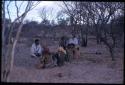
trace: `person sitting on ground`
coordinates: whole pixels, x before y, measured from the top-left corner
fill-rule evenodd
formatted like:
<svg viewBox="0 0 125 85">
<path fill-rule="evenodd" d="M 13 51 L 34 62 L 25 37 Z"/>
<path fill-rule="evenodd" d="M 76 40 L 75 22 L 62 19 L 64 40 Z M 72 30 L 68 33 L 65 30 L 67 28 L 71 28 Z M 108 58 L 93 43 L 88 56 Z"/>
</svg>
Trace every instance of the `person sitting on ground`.
<svg viewBox="0 0 125 85">
<path fill-rule="evenodd" d="M 51 53 L 48 47 L 47 46 L 43 46 L 42 56 L 40 58 L 40 63 L 39 63 L 35 66 L 38 66 L 36 67 L 40 69 L 41 68 L 45 68 L 51 66 L 52 62 L 52 58 Z"/>
<path fill-rule="evenodd" d="M 79 47 L 76 47 L 75 52 L 75 58 L 78 59 L 80 58 L 80 53 L 79 49 L 80 51 Z"/>
<path fill-rule="evenodd" d="M 59 45 L 60 46 L 64 48 L 66 51 L 67 41 L 65 36 L 62 36 L 60 40 Z"/>
<path fill-rule="evenodd" d="M 62 47 L 60 46 L 58 49 L 58 58 L 57 62 L 58 66 L 63 66 L 64 64 L 64 62 L 66 54 L 66 50 Z"/>
<path fill-rule="evenodd" d="M 79 45 L 78 44 L 78 40 L 76 36 L 74 34 L 73 37 L 69 39 L 68 45 L 69 44 Z"/>
<path fill-rule="evenodd" d="M 50 66 L 52 62 L 52 58 L 51 53 L 48 47 L 47 46 L 43 46 L 43 50 L 41 59 L 40 60 L 43 65 L 43 68 L 48 67 Z"/>
<path fill-rule="evenodd" d="M 67 50 L 68 38 L 66 36 L 62 36 L 60 41 L 59 46 L 63 47 L 63 48 L 66 52 L 65 61 L 68 62 L 69 60 L 67 52 Z"/>
<path fill-rule="evenodd" d="M 59 66 L 63 66 L 64 64 L 65 54 L 66 56 L 66 50 L 64 50 L 64 48 L 60 46 L 58 49 L 58 51 L 52 56 L 54 61 L 56 61 L 56 64 Z"/>
<path fill-rule="evenodd" d="M 31 57 L 40 57 L 43 49 L 42 48 L 39 42 L 39 39 L 35 39 L 35 41 L 32 45 L 31 50 Z"/>
<path fill-rule="evenodd" d="M 70 48 L 70 50 L 72 50 L 73 53 L 73 58 L 75 58 L 76 55 L 78 57 L 79 55 L 77 55 L 77 53 L 80 53 L 78 52 L 76 53 L 76 51 L 79 51 L 79 43 L 78 43 L 78 40 L 77 37 L 74 34 L 73 37 L 69 39 L 68 46 Z M 71 53 L 71 52 L 70 52 Z M 75 54 L 76 53 L 76 54 Z"/>
</svg>

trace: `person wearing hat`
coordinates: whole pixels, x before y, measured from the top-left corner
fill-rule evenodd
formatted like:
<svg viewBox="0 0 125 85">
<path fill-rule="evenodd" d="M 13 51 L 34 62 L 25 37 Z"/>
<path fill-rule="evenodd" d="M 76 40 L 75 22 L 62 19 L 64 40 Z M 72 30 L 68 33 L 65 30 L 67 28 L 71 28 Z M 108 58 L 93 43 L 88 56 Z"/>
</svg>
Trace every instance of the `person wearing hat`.
<svg viewBox="0 0 125 85">
<path fill-rule="evenodd" d="M 31 57 L 40 57 L 42 53 L 42 49 L 43 50 L 39 42 L 39 39 L 35 39 L 35 41 L 32 45 L 31 50 Z"/>
</svg>

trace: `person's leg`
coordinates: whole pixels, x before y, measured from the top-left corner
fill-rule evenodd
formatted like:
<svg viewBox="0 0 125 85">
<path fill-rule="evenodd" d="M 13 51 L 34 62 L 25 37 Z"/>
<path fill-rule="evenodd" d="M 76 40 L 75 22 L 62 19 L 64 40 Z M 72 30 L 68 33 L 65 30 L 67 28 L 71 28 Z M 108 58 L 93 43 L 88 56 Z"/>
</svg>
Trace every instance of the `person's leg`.
<svg viewBox="0 0 125 85">
<path fill-rule="evenodd" d="M 55 55 L 56 61 L 57 66 L 59 63 L 59 56 L 57 52 Z"/>
<path fill-rule="evenodd" d="M 36 53 L 36 56 L 39 57 L 42 55 L 40 53 Z"/>
<path fill-rule="evenodd" d="M 44 57 L 43 64 L 43 68 L 45 68 L 46 62 L 45 56 L 42 57 Z"/>
<path fill-rule="evenodd" d="M 66 55 L 67 62 L 69 62 L 69 56 L 68 51 Z"/>
<path fill-rule="evenodd" d="M 59 61 L 61 67 L 62 66 L 64 65 L 64 61 L 65 55 L 63 52 L 61 52 L 59 58 L 60 63 Z"/>
<path fill-rule="evenodd" d="M 60 55 L 58 54 L 56 54 L 57 61 L 57 65 L 60 66 L 61 66 L 61 62 Z"/>
<path fill-rule="evenodd" d="M 32 55 L 31 54 L 31 58 L 37 57 Z"/>
<path fill-rule="evenodd" d="M 65 55 L 63 52 L 62 57 L 62 65 L 64 65 L 66 53 Z"/>
<path fill-rule="evenodd" d="M 31 58 L 35 58 L 37 56 L 35 54 L 31 54 Z"/>
<path fill-rule="evenodd" d="M 72 50 L 70 49 L 67 50 L 68 61 L 71 62 L 72 58 Z"/>
<path fill-rule="evenodd" d="M 38 69 L 39 69 L 43 68 L 44 64 L 44 60 L 43 62 L 44 58 L 44 56 L 43 56 L 39 58 L 39 61 L 37 65 L 36 65 Z"/>
<path fill-rule="evenodd" d="M 60 65 L 60 59 L 58 57 L 57 64 L 59 67 Z"/>
<path fill-rule="evenodd" d="M 56 54 L 53 54 L 52 57 L 54 66 L 58 65 L 57 64 L 57 61 Z"/>
<path fill-rule="evenodd" d="M 67 56 L 67 55 L 66 53 L 64 57 L 66 62 L 68 61 Z"/>
</svg>

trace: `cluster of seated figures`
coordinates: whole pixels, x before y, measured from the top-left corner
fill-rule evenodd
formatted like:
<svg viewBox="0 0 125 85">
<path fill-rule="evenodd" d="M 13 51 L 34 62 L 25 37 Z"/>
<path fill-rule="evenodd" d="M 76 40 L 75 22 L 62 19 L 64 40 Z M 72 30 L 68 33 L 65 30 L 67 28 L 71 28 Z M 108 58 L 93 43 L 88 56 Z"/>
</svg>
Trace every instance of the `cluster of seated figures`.
<svg viewBox="0 0 125 85">
<path fill-rule="evenodd" d="M 53 67 L 58 66 L 60 67 L 64 65 L 65 62 L 70 62 L 71 63 L 73 59 L 78 59 L 80 57 L 79 46 L 75 46 L 74 44 L 69 44 L 65 49 L 62 47 L 61 46 L 59 47 L 57 52 L 50 52 L 49 49 L 50 48 L 44 47 L 43 53 L 42 51 L 42 56 L 40 56 L 39 62 L 36 66 L 38 69 L 43 68 Z"/>
</svg>

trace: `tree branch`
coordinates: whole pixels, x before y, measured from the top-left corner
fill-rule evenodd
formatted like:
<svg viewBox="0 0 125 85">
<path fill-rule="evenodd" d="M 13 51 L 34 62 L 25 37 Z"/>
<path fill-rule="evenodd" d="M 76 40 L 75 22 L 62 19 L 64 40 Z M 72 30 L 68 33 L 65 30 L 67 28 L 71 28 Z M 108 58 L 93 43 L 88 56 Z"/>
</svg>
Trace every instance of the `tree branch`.
<svg viewBox="0 0 125 85">
<path fill-rule="evenodd" d="M 10 0 L 9 3 L 7 5 L 7 11 L 9 18 L 10 21 L 11 19 L 9 10 L 9 6 L 11 2 Z"/>
</svg>

